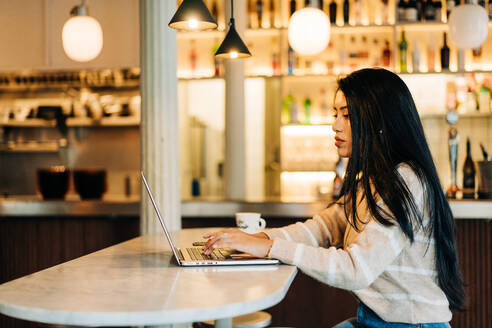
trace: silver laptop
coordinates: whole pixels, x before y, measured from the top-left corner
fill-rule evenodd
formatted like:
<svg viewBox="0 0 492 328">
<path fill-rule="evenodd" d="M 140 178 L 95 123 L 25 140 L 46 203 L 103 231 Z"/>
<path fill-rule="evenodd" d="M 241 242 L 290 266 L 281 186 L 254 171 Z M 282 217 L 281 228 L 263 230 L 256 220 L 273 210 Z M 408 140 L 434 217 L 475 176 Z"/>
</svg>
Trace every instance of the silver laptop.
<svg viewBox="0 0 492 328">
<path fill-rule="evenodd" d="M 153 194 L 143 172 L 141 172 L 141 176 L 148 194 L 156 212 L 158 218 L 173 252 L 175 258 L 180 266 L 209 266 L 232 265 L 254 265 L 275 264 L 279 264 L 278 259 L 257 258 L 245 253 L 239 253 L 230 249 L 215 249 L 212 254 L 208 255 L 203 254 L 201 247 L 190 247 L 183 250 L 176 247 L 169 233 L 159 209 L 153 196 Z"/>
</svg>

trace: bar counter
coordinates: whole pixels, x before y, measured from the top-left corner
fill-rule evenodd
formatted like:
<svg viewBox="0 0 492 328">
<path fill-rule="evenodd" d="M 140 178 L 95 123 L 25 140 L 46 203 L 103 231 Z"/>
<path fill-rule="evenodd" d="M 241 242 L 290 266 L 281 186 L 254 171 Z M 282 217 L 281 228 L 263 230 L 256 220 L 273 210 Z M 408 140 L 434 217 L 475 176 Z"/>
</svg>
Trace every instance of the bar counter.
<svg viewBox="0 0 492 328">
<path fill-rule="evenodd" d="M 76 196 L 72 196 L 63 201 L 44 201 L 38 196 L 14 196 L 0 199 L 0 216 L 17 216 L 21 217 L 32 216 L 139 216 L 140 197 L 108 196 L 102 200 L 82 201 Z M 181 212 L 183 217 L 190 217 L 197 218 L 204 217 L 227 218 L 234 217 L 235 212 L 258 212 L 269 218 L 281 217 L 286 218 L 308 218 L 326 207 L 329 201 L 288 201 L 277 199 L 269 199 L 265 201 L 242 201 L 218 199 L 199 198 L 182 201 Z M 456 219 L 492 219 L 492 199 L 488 200 L 450 200 L 449 203 Z"/>
</svg>

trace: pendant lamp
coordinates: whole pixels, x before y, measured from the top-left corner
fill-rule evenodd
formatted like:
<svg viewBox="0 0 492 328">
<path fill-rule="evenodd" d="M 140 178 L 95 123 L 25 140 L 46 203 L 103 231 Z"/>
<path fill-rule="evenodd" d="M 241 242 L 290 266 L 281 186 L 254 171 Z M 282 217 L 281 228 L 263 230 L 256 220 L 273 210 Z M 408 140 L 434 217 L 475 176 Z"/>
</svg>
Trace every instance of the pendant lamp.
<svg viewBox="0 0 492 328">
<path fill-rule="evenodd" d="M 184 0 L 181 4 L 169 23 L 168 26 L 175 29 L 180 30 L 190 30 L 194 31 L 199 30 L 204 30 L 217 28 L 217 23 L 210 13 L 208 9 L 202 0 Z"/>
<path fill-rule="evenodd" d="M 233 16 L 233 0 L 231 0 L 231 17 L 229 25 L 229 30 L 225 38 L 215 54 L 216 57 L 233 59 L 250 57 L 251 54 L 247 47 L 242 40 L 236 30 L 235 26 L 235 22 Z"/>
<path fill-rule="evenodd" d="M 62 41 L 64 50 L 67 56 L 74 61 L 85 62 L 92 60 L 100 54 L 103 46 L 103 34 L 101 26 L 97 20 L 87 15 L 87 9 L 85 5 L 85 0 L 82 0 L 81 5 L 73 7 L 70 13 L 72 17 L 65 22 L 62 31 Z"/>
<path fill-rule="evenodd" d="M 489 29 L 488 24 L 488 15 L 485 9 L 481 6 L 477 5 L 475 0 L 470 3 L 459 5 L 453 9 L 449 17 L 448 23 L 450 40 L 457 48 L 461 49 L 478 48 L 484 43 L 487 38 Z"/>
<path fill-rule="evenodd" d="M 322 11 L 316 8 L 310 7 L 306 7 L 295 12 L 290 18 L 288 28 L 288 38 L 290 46 L 298 53 L 302 55 L 306 55 L 310 56 L 319 54 L 325 49 L 329 42 L 330 34 L 330 23 L 326 14 Z"/>
</svg>

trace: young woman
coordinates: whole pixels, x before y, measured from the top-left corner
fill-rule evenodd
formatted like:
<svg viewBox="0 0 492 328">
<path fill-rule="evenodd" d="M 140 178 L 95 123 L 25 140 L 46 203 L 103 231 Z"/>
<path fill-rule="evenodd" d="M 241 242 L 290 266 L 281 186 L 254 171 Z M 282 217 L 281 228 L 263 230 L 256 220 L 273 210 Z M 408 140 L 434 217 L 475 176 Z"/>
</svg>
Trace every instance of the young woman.
<svg viewBox="0 0 492 328">
<path fill-rule="evenodd" d="M 356 322 L 345 321 L 336 327 L 448 327 L 454 310 L 462 310 L 464 302 L 463 284 L 460 275 L 455 242 L 455 226 L 453 217 L 441 186 L 412 96 L 403 81 L 395 74 L 383 69 L 361 69 L 339 80 L 334 105 L 335 122 L 333 126 L 338 154 L 349 159 L 340 198 L 323 211 L 306 222 L 275 229 L 269 229 L 255 235 L 248 235 L 234 228 L 204 235 L 208 240 L 203 250 L 207 255 L 215 248 L 230 247 L 261 257 L 268 256 L 296 266 L 305 273 L 326 284 L 352 291 L 360 301 Z"/>
</svg>

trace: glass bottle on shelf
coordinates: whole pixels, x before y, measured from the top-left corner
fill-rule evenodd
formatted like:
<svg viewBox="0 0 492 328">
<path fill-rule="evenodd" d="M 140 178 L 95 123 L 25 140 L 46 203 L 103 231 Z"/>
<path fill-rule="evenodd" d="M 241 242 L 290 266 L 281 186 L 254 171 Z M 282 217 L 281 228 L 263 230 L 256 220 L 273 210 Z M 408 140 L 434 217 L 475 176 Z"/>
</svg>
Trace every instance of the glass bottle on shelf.
<svg viewBox="0 0 492 328">
<path fill-rule="evenodd" d="M 433 34 L 432 32 L 429 32 L 429 35 L 427 45 L 427 68 L 428 72 L 434 72 L 435 70 L 435 46 Z"/>
<path fill-rule="evenodd" d="M 492 19 L 492 1 L 489 0 L 488 3 L 488 13 L 489 19 Z"/>
<path fill-rule="evenodd" d="M 449 16 L 453 8 L 454 8 L 456 3 L 455 0 L 447 0 L 446 5 L 447 18 L 449 19 Z"/>
<path fill-rule="evenodd" d="M 415 0 L 410 0 L 407 4 L 406 8 L 405 9 L 405 20 L 409 22 L 417 22 L 418 16 L 418 12 L 416 2 Z"/>
<path fill-rule="evenodd" d="M 470 143 L 470 139 L 467 137 L 466 148 L 466 152 L 467 150 L 465 161 L 463 167 L 463 198 L 471 198 L 471 199 L 475 198 L 475 175 L 476 173 L 474 164 L 471 155 Z"/>
<path fill-rule="evenodd" d="M 339 58 L 338 63 L 339 61 L 340 69 L 341 73 L 346 73 L 348 72 L 347 61 L 347 55 L 345 38 L 343 34 L 341 34 L 340 37 L 340 45 L 338 53 Z"/>
<path fill-rule="evenodd" d="M 352 5 L 352 12 L 353 24 L 356 25 L 361 25 L 362 15 L 362 7 L 361 0 L 353 0 Z M 349 22 L 350 24 L 350 20 L 349 18 Z"/>
<path fill-rule="evenodd" d="M 368 44 L 366 35 L 362 35 L 361 40 L 361 46 L 358 51 L 357 53 L 357 57 L 359 62 L 358 65 L 361 66 L 365 67 L 370 66 L 369 57 L 369 50 L 370 48 Z"/>
<path fill-rule="evenodd" d="M 290 45 L 288 47 L 288 65 L 287 74 L 289 75 L 293 75 L 294 73 L 296 58 L 295 52 L 294 51 Z"/>
<path fill-rule="evenodd" d="M 372 62 L 371 66 L 377 67 L 381 65 L 381 55 L 380 57 L 381 51 L 379 46 L 379 42 L 377 38 L 374 38 L 373 41 L 372 53 L 371 56 Z"/>
<path fill-rule="evenodd" d="M 383 67 L 388 68 L 390 68 L 391 64 L 391 51 L 390 44 L 388 40 L 385 40 L 385 44 L 384 48 L 382 52 L 382 63 Z"/>
<path fill-rule="evenodd" d="M 195 41 L 193 38 L 191 41 L 190 47 L 189 60 L 190 61 L 191 77 L 193 78 L 197 77 L 196 74 L 197 55 Z"/>
<path fill-rule="evenodd" d="M 294 100 L 294 99 L 290 91 L 284 99 L 282 105 L 281 119 L 281 123 L 284 125 L 291 123 L 291 104 Z"/>
<path fill-rule="evenodd" d="M 336 24 L 337 12 L 337 4 L 336 0 L 332 0 L 329 6 L 329 13 L 330 23 L 332 24 Z"/>
<path fill-rule="evenodd" d="M 389 0 L 382 0 L 382 24 L 388 24 L 389 22 L 389 11 L 390 13 L 389 4 Z"/>
<path fill-rule="evenodd" d="M 481 64 L 482 46 L 475 48 L 472 49 L 473 67 L 474 70 L 480 70 L 482 69 Z"/>
<path fill-rule="evenodd" d="M 418 21 L 423 21 L 424 19 L 424 0 L 416 0 L 417 18 Z"/>
<path fill-rule="evenodd" d="M 256 11 L 258 24 L 258 28 L 262 28 L 263 26 L 263 1 L 261 0 L 257 0 L 256 3 Z"/>
<path fill-rule="evenodd" d="M 248 8 L 247 6 L 248 14 L 248 28 L 252 29 L 255 25 L 254 23 L 256 19 L 256 12 L 255 7 L 254 0 L 247 0 Z"/>
<path fill-rule="evenodd" d="M 399 47 L 400 65 L 400 72 L 405 73 L 403 72 L 407 72 L 407 52 L 408 46 L 407 42 L 405 38 L 405 32 L 406 31 L 402 30 L 401 35 L 401 39 L 399 43 Z"/>
<path fill-rule="evenodd" d="M 288 17 L 292 16 L 292 15 L 296 10 L 296 0 L 290 0 L 290 16 Z"/>
<path fill-rule="evenodd" d="M 433 0 L 428 0 L 425 2 L 424 11 L 424 17 L 426 21 L 434 21 L 435 17 L 435 9 Z"/>
<path fill-rule="evenodd" d="M 281 75 L 280 66 L 280 62 L 278 53 L 274 52 L 272 55 L 272 70 L 273 76 L 277 76 Z"/>
<path fill-rule="evenodd" d="M 320 100 L 321 98 L 320 107 L 320 119 L 321 123 L 325 123 L 325 124 L 330 122 L 330 105 L 329 107 L 327 100 L 326 91 L 323 87 L 320 90 Z"/>
<path fill-rule="evenodd" d="M 325 1 L 321 0 L 318 0 L 318 10 L 319 8 L 322 12 L 324 9 L 324 4 L 323 2 Z"/>
<path fill-rule="evenodd" d="M 312 103 L 311 99 L 307 96 L 306 96 L 303 102 L 304 118 L 303 123 L 306 124 L 311 124 L 311 111 Z"/>
<path fill-rule="evenodd" d="M 434 8 L 434 20 L 441 22 L 442 20 L 442 4 L 440 0 L 433 2 Z"/>
<path fill-rule="evenodd" d="M 421 57 L 417 39 L 415 39 L 413 40 L 412 59 L 412 64 L 413 72 L 420 72 L 420 57 Z"/>
<path fill-rule="evenodd" d="M 275 28 L 275 0 L 270 0 L 269 7 L 270 28 Z"/>
<path fill-rule="evenodd" d="M 344 0 L 343 5 L 343 21 L 346 26 L 349 22 L 350 6 L 349 0 Z"/>
<path fill-rule="evenodd" d="M 398 22 L 404 22 L 406 19 L 406 3 L 403 1 L 405 0 L 399 0 L 397 7 L 397 18 Z"/>
<path fill-rule="evenodd" d="M 299 113 L 297 105 L 295 98 L 291 95 L 290 94 L 291 100 L 289 104 L 290 123 L 297 124 L 299 123 L 299 119 L 298 117 Z"/>
<path fill-rule="evenodd" d="M 447 33 L 445 32 L 443 32 L 443 45 L 440 51 L 441 59 L 441 67 L 443 71 L 445 70 L 449 70 L 449 66 L 450 50 L 448 46 L 447 45 Z"/>
</svg>

